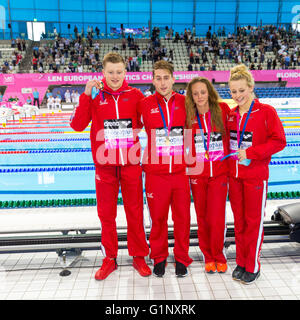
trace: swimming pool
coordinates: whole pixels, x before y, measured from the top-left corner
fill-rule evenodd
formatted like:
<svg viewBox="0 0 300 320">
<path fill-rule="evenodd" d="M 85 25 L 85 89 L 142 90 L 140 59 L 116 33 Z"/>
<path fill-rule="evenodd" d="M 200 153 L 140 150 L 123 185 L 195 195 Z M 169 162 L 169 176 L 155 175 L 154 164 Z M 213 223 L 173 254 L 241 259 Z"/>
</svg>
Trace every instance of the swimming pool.
<svg viewBox="0 0 300 320">
<path fill-rule="evenodd" d="M 29 118 L 22 121 L 8 121 L 5 126 L 0 129 L 0 206 L 4 207 L 42 205 L 46 206 L 59 205 L 95 204 L 95 196 L 94 167 L 90 148 L 89 127 L 82 133 L 74 132 L 69 125 L 70 113 L 59 113 L 38 116 L 34 119 Z M 273 156 L 269 167 L 270 175 L 268 190 L 270 196 L 279 197 L 292 192 L 295 197 L 300 197 L 300 109 L 279 109 L 278 113 L 284 126 L 287 140 L 286 148 Z M 140 137 L 142 148 L 146 145 L 146 134 L 142 130 Z"/>
</svg>

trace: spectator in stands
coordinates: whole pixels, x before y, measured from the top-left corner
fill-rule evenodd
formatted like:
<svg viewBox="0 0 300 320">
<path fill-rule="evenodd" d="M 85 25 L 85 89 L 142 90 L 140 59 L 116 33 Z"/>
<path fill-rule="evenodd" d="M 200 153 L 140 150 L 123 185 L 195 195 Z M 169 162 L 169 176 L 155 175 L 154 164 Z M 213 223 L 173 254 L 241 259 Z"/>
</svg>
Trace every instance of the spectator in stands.
<svg viewBox="0 0 300 320">
<path fill-rule="evenodd" d="M 287 54 L 284 59 L 285 69 L 288 69 L 290 65 L 290 56 Z"/>
<path fill-rule="evenodd" d="M 22 44 L 21 39 L 18 38 L 17 41 L 17 45 L 18 51 L 22 51 Z"/>
<path fill-rule="evenodd" d="M 193 64 L 194 62 L 194 55 L 193 50 L 190 50 L 189 59 L 190 57 L 190 63 Z"/>
<path fill-rule="evenodd" d="M 272 63 L 272 59 L 270 58 L 268 58 L 267 61 L 267 69 L 270 70 L 271 70 Z"/>
<path fill-rule="evenodd" d="M 77 39 L 78 35 L 78 29 L 76 25 L 75 24 L 74 31 L 75 39 Z"/>
<path fill-rule="evenodd" d="M 16 52 L 13 52 L 11 56 L 13 66 L 16 66 L 17 62 L 17 59 Z M 8 68 L 8 65 L 7 66 Z"/>
<path fill-rule="evenodd" d="M 196 51 L 194 55 L 195 55 L 195 62 L 196 64 L 200 64 L 200 54 Z"/>
<path fill-rule="evenodd" d="M 175 35 L 174 41 L 172 42 L 177 43 L 178 43 L 179 40 L 180 42 L 180 36 L 178 32 L 176 32 Z"/>
<path fill-rule="evenodd" d="M 95 31 L 98 39 L 99 39 L 100 31 L 100 30 L 96 25 Z"/>
<path fill-rule="evenodd" d="M 32 61 L 33 69 L 35 72 L 37 69 L 37 65 L 38 61 L 36 57 L 33 57 Z"/>
<path fill-rule="evenodd" d="M 55 63 L 58 69 L 60 68 L 60 65 L 61 61 L 59 55 L 57 54 L 55 58 Z"/>
<path fill-rule="evenodd" d="M 39 74 L 40 73 L 44 73 L 44 71 L 42 65 L 40 65 L 38 69 Z"/>
<path fill-rule="evenodd" d="M 26 43 L 24 39 L 22 41 L 22 51 L 26 51 Z"/>
</svg>

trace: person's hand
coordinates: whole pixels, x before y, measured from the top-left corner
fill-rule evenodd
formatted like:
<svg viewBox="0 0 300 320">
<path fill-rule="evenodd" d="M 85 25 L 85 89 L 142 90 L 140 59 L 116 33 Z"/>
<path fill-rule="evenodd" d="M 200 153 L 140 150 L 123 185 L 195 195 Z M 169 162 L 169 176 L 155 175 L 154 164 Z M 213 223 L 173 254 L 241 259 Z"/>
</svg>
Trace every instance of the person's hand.
<svg viewBox="0 0 300 320">
<path fill-rule="evenodd" d="M 243 161 L 243 160 L 247 159 L 246 150 L 239 149 L 237 152 L 239 153 L 237 154 L 238 158 L 239 161 Z"/>
<path fill-rule="evenodd" d="M 91 80 L 87 82 L 84 93 L 88 96 L 91 96 L 93 86 L 94 87 L 95 87 L 100 90 L 102 87 L 100 81 L 95 80 Z"/>
</svg>

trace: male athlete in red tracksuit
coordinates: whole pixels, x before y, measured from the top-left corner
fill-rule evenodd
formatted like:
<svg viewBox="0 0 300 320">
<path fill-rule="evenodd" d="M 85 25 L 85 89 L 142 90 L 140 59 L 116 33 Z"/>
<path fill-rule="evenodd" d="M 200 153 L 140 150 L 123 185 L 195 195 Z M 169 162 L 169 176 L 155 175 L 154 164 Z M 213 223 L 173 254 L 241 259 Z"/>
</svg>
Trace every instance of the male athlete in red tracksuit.
<svg viewBox="0 0 300 320">
<path fill-rule="evenodd" d="M 137 133 L 137 128 L 141 128 L 140 115 L 137 111 L 137 103 L 144 97 L 140 90 L 128 86 L 125 79 L 119 89 L 113 91 L 103 79 L 104 89 L 93 99 L 84 93 L 80 97 L 79 104 L 71 121 L 71 127 L 77 131 L 83 131 L 92 119 L 92 124 L 90 133 L 92 154 L 96 169 L 96 186 L 97 208 L 102 230 L 101 241 L 101 248 L 105 258 L 102 267 L 102 271 L 95 276 L 98 281 L 107 277 L 117 266 L 116 262 L 118 247 L 118 241 L 116 227 L 117 205 L 120 184 L 128 227 L 127 236 L 129 256 L 140 257 L 143 265 L 147 267 L 144 263 L 144 257 L 148 255 L 149 249 L 146 239 L 143 220 L 143 198 L 142 169 L 140 165 L 140 145 Z M 134 259 L 134 266 L 143 276 L 150 275 L 149 270 L 141 273 L 140 264 L 136 265 Z"/>
<path fill-rule="evenodd" d="M 211 263 L 226 264 L 227 260 L 224 250 L 224 244 L 226 233 L 226 223 L 225 218 L 228 178 L 229 171 L 227 161 L 220 161 L 224 156 L 228 154 L 228 140 L 226 135 L 219 132 L 216 127 L 210 128 L 210 122 L 209 111 L 203 114 L 199 114 L 199 118 L 203 132 L 206 138 L 209 132 L 210 139 L 209 146 L 209 159 L 205 158 L 205 150 L 201 135 L 197 117 L 196 116 L 192 126 L 191 148 L 192 156 L 197 165 L 201 164 L 201 167 L 191 163 L 189 168 L 190 174 L 190 182 L 198 225 L 198 232 L 199 246 L 203 254 L 205 260 L 205 264 L 209 265 Z M 227 104 L 220 102 L 219 105 L 222 111 L 222 116 L 224 127 L 226 127 L 227 115 L 230 110 Z"/>
<path fill-rule="evenodd" d="M 268 166 L 272 155 L 280 151 L 285 147 L 286 143 L 285 135 L 283 127 L 275 109 L 269 105 L 261 103 L 255 98 L 250 116 L 245 128 L 245 132 L 243 138 L 240 148 L 246 151 L 246 159 L 250 159 L 251 163 L 247 166 L 240 164 L 236 157 L 230 157 L 229 162 L 230 171 L 229 194 L 230 201 L 234 216 L 236 248 L 236 259 L 237 265 L 243 268 L 248 272 L 253 273 L 258 273 L 260 269 L 260 262 L 259 258 L 264 234 L 263 227 L 263 223 L 267 192 L 267 183 L 269 176 L 269 171 Z M 238 137 L 241 135 L 247 115 L 245 112 L 241 117 L 237 106 L 229 112 L 227 124 L 230 136 L 230 152 L 233 153 L 238 150 L 237 143 Z"/>
<path fill-rule="evenodd" d="M 147 200 L 151 218 L 150 247 L 150 258 L 154 260 L 154 267 L 153 271 L 155 275 L 161 277 L 164 275 L 166 262 L 168 255 L 168 215 L 170 204 L 174 225 L 174 256 L 176 263 L 176 276 L 185 276 L 187 272 L 186 268 L 192 261 L 188 254 L 189 248 L 190 224 L 190 197 L 189 180 L 186 174 L 186 166 L 184 160 L 184 131 L 186 115 L 185 110 L 185 97 L 172 91 L 173 77 L 172 71 L 165 69 L 166 62 L 158 62 L 158 69 L 154 70 L 154 83 L 156 87 L 156 93 L 144 99 L 140 103 L 143 121 L 148 138 L 147 146 L 145 149 L 142 163 L 145 174 L 145 185 Z M 166 88 L 170 88 L 169 94 L 164 94 Z M 160 83 L 158 85 L 155 79 L 159 79 Z"/>
</svg>

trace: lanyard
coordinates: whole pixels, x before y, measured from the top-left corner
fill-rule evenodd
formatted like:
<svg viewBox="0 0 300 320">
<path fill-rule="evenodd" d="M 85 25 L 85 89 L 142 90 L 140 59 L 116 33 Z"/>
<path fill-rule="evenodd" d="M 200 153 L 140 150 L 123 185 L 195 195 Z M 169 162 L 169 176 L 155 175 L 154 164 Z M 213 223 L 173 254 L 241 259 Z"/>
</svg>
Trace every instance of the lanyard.
<svg viewBox="0 0 300 320">
<path fill-rule="evenodd" d="M 158 105 L 162 120 L 163 120 L 164 127 L 166 134 L 166 138 L 168 142 L 169 140 L 169 136 L 172 124 L 173 118 L 175 107 L 175 98 L 173 99 L 171 112 L 171 116 L 168 127 L 167 126 L 165 118 L 163 112 L 162 108 L 157 98 L 156 96 L 156 98 Z M 169 107 L 167 106 L 166 106 L 167 108 Z"/>
<path fill-rule="evenodd" d="M 237 110 L 237 135 L 238 147 L 239 149 L 242 142 L 246 126 L 254 104 L 254 100 L 253 100 L 249 109 L 247 113 L 247 116 L 245 121 L 244 124 L 241 135 L 240 134 L 240 123 L 239 125 L 240 117 L 239 110 Z"/>
<path fill-rule="evenodd" d="M 126 89 L 125 91 L 117 92 L 110 92 L 103 90 L 101 90 L 102 97 L 101 101 L 105 101 L 104 92 L 111 95 L 115 96 L 119 96 L 120 95 L 124 92 L 126 92 Z M 96 99 L 95 98 L 100 92 L 100 90 L 95 87 L 93 87 L 92 90 L 92 95 L 91 93 L 92 99 Z"/>
<path fill-rule="evenodd" d="M 211 126 L 211 114 L 209 110 L 208 112 L 208 126 L 207 139 L 207 143 L 205 139 L 203 130 L 199 115 L 198 110 L 196 112 L 198 123 L 202 137 L 206 154 L 208 157 L 209 147 L 210 140 Z"/>
</svg>

